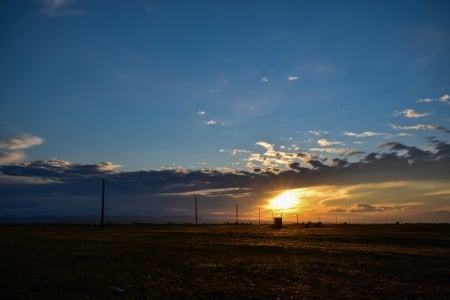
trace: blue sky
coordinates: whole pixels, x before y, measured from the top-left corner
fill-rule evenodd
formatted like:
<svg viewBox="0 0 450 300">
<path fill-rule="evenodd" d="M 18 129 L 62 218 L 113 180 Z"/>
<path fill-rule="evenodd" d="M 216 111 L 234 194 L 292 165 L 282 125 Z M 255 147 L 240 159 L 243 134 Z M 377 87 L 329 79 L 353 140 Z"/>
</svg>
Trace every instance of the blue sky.
<svg viewBox="0 0 450 300">
<path fill-rule="evenodd" d="M 409 148 L 395 147 L 393 143 L 435 153 L 439 142 L 448 143 L 450 123 L 450 82 L 448 74 L 450 67 L 450 5 L 445 1 L 216 1 L 25 0 L 1 2 L 0 105 L 0 164 L 4 166 L 30 164 L 39 161 L 88 166 L 104 163 L 101 168 L 123 173 L 181 168 L 192 171 L 205 169 L 226 172 L 245 171 L 251 173 L 290 171 L 294 162 L 310 170 L 318 167 L 308 161 L 314 159 L 330 167 L 339 159 L 354 163 L 362 161 L 371 153 L 394 151 L 405 159 Z M 11 176 L 4 168 L 0 174 Z"/>
</svg>

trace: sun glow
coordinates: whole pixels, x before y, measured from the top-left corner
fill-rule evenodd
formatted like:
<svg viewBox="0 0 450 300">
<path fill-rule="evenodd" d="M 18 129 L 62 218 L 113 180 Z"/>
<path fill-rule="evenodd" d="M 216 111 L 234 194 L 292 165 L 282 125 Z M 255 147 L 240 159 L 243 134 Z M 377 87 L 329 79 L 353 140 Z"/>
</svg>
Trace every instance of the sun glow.
<svg viewBox="0 0 450 300">
<path fill-rule="evenodd" d="M 299 195 L 296 193 L 290 191 L 286 191 L 273 198 L 269 203 L 269 208 L 273 210 L 291 210 L 298 207 L 299 203 Z"/>
</svg>

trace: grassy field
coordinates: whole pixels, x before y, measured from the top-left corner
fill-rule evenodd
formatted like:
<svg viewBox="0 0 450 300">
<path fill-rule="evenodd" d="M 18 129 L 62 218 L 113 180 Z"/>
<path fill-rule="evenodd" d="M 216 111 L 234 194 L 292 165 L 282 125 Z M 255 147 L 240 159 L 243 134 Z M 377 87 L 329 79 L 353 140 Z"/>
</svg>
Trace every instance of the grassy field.
<svg viewBox="0 0 450 300">
<path fill-rule="evenodd" d="M 398 225 L 343 225 L 312 227 L 290 226 L 275 230 L 267 226 L 168 226 L 108 226 L 104 228 L 85 226 L 56 226 L 0 225 L 1 299 L 300 299 L 304 298 L 343 299 L 446 299 L 450 293 L 450 225 L 427 224 L 415 225 L 402 224 Z"/>
</svg>

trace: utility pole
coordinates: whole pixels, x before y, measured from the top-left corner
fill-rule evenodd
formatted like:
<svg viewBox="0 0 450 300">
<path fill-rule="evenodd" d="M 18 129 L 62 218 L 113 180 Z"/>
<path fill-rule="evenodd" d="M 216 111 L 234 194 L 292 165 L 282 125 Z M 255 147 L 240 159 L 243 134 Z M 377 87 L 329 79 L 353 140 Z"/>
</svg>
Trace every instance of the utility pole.
<svg viewBox="0 0 450 300">
<path fill-rule="evenodd" d="M 240 225 L 239 224 L 238 213 L 238 207 L 237 200 L 235 206 L 236 221 L 236 226 Z"/>
<path fill-rule="evenodd" d="M 195 194 L 195 225 L 197 228 L 198 224 L 198 220 L 197 207 L 197 197 Z"/>
<path fill-rule="evenodd" d="M 105 180 L 103 177 L 102 182 L 102 196 L 101 213 L 101 227 L 105 226 L 104 225 L 104 208 L 105 192 Z"/>
<path fill-rule="evenodd" d="M 260 223 L 261 219 L 261 209 L 259 208 L 258 223 L 259 227 L 261 225 L 261 221 Z"/>
</svg>

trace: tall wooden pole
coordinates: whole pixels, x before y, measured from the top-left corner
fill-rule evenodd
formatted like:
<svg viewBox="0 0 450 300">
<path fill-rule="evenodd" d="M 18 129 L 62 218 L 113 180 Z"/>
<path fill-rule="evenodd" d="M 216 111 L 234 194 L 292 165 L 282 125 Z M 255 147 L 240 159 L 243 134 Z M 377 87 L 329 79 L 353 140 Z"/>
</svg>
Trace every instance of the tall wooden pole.
<svg viewBox="0 0 450 300">
<path fill-rule="evenodd" d="M 198 224 L 198 220 L 197 207 L 197 197 L 195 194 L 195 225 L 197 228 Z"/>
<path fill-rule="evenodd" d="M 261 224 L 261 209 L 259 208 L 258 223 L 259 227 Z"/>
<path fill-rule="evenodd" d="M 236 220 L 236 226 L 240 225 L 239 224 L 238 213 L 238 207 L 237 200 L 235 206 Z"/>
<path fill-rule="evenodd" d="M 104 223 L 104 208 L 105 192 L 105 180 L 103 177 L 102 182 L 102 197 L 101 214 L 101 227 L 103 227 Z"/>
</svg>

